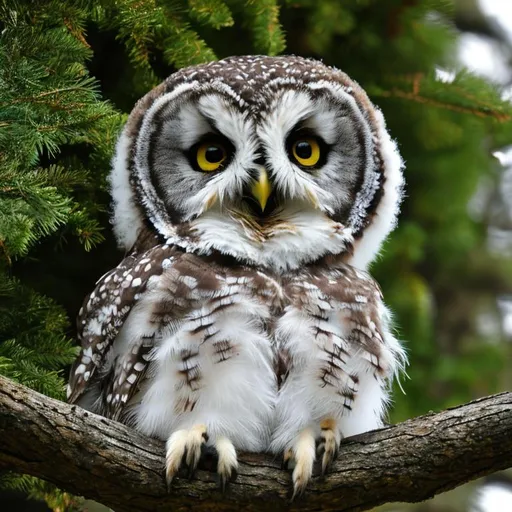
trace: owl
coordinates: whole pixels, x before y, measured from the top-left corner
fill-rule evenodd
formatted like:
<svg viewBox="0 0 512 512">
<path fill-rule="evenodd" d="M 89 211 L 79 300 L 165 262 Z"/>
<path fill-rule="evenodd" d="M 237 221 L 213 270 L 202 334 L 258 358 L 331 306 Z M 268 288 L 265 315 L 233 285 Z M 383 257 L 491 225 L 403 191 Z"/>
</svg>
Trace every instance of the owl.
<svg viewBox="0 0 512 512">
<path fill-rule="evenodd" d="M 125 256 L 119 265 L 99 279 L 79 312 L 78 329 L 82 350 L 71 370 L 68 400 L 166 442 L 165 474 L 170 484 L 182 465 L 193 471 L 204 454 L 213 452 L 219 480 L 223 487 L 237 472 L 237 451 L 279 453 L 292 472 L 294 495 L 303 492 L 317 467 L 324 473 L 336 456 L 341 438 L 381 427 L 389 399 L 389 383 L 405 364 L 404 350 L 394 336 L 379 287 L 366 270 L 395 224 L 403 187 L 402 161 L 379 110 L 372 104 L 363 89 L 342 72 L 315 60 L 291 56 L 242 56 L 187 68 L 173 74 L 136 104 L 117 143 L 110 180 L 113 203 L 113 228 Z"/>
</svg>

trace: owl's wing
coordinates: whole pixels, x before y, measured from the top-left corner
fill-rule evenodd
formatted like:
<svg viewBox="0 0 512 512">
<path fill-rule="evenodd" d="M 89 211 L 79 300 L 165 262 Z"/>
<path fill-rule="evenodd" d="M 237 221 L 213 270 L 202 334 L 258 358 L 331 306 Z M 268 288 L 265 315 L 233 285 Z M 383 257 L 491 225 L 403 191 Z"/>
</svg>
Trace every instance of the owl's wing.
<svg viewBox="0 0 512 512">
<path fill-rule="evenodd" d="M 71 369 L 68 387 L 68 402 L 76 403 L 93 381 L 95 374 L 106 358 L 118 333 L 131 310 L 145 290 L 151 277 L 160 275 L 171 263 L 175 249 L 167 244 L 155 246 L 143 252 L 134 252 L 126 257 L 118 266 L 104 275 L 97 281 L 95 290 L 86 298 L 78 316 L 78 337 L 82 347 L 81 351 Z M 139 358 L 141 354 L 133 354 Z"/>
<path fill-rule="evenodd" d="M 340 387 L 339 393 L 349 400 L 353 399 L 352 384 L 357 383 L 358 375 L 362 368 L 359 362 L 366 361 L 365 367 L 372 368 L 376 378 L 387 380 L 404 367 L 406 357 L 403 349 L 392 333 L 390 315 L 383 301 L 382 292 L 373 278 L 366 272 L 344 264 L 320 267 L 294 281 L 290 294 L 295 307 L 310 317 L 316 345 L 323 351 L 325 363 L 321 372 L 322 386 L 331 386 Z"/>
<path fill-rule="evenodd" d="M 349 356 L 355 355 L 367 361 L 374 370 L 374 374 L 376 378 L 390 379 L 400 370 L 404 367 L 406 358 L 404 350 L 392 333 L 391 320 L 390 314 L 384 303 L 382 292 L 376 281 L 366 272 L 347 265 L 333 269 L 335 276 L 331 275 L 324 283 L 324 293 L 337 303 L 335 307 L 346 330 L 345 334 Z"/>
</svg>

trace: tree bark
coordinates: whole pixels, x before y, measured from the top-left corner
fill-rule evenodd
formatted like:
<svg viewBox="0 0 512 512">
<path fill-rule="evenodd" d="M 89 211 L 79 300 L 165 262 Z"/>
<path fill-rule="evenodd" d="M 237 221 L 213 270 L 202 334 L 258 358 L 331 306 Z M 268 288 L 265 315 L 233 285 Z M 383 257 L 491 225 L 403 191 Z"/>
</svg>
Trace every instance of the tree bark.
<svg viewBox="0 0 512 512">
<path fill-rule="evenodd" d="M 280 468 L 280 462 L 268 455 L 240 454 L 238 477 L 223 494 L 218 489 L 214 472 L 200 468 L 192 479 L 177 477 L 168 493 L 164 476 L 164 443 L 147 437 L 123 425 L 62 402 L 54 400 L 0 376 L 0 469 L 17 471 L 45 479 L 72 493 L 93 499 L 111 507 L 117 512 L 173 511 L 292 510 L 316 511 L 320 510 L 363 511 L 387 502 L 417 502 L 481 476 L 512 466 L 512 393 L 503 393 L 485 398 L 436 414 L 431 414 L 343 441 L 338 459 L 327 477 L 315 477 L 304 496 L 290 501 L 290 474 Z"/>
</svg>

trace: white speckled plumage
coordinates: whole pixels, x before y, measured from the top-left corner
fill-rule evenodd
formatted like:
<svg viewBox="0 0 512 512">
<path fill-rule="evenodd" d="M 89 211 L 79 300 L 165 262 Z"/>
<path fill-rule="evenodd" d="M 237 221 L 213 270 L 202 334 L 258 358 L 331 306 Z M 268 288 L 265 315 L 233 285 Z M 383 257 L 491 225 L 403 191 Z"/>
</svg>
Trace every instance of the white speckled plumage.
<svg viewBox="0 0 512 512">
<path fill-rule="evenodd" d="M 79 314 L 79 329 L 82 351 L 71 372 L 69 399 L 167 441 L 167 478 L 173 480 L 181 461 L 195 467 L 202 444 L 218 450 L 218 470 L 223 483 L 236 471 L 236 450 L 281 452 L 294 464 L 294 493 L 303 491 L 312 473 L 316 441 L 322 454 L 322 470 L 327 470 L 341 438 L 381 426 L 389 399 L 388 384 L 404 363 L 404 352 L 390 330 L 389 317 L 377 285 L 365 270 L 395 223 L 402 191 L 402 161 L 381 114 L 358 85 L 340 71 L 313 60 L 296 57 L 249 57 L 231 58 L 178 71 L 137 103 L 119 140 L 111 174 L 111 188 L 114 201 L 114 229 L 120 245 L 128 254 L 118 267 L 101 278 Z M 227 161 L 214 172 L 201 172 L 193 162 L 198 143 L 222 139 Z M 310 169 L 291 156 L 290 143 L 304 133 L 318 141 L 322 159 Z M 271 205 L 257 214 L 251 188 L 262 168 L 269 177 Z"/>
</svg>

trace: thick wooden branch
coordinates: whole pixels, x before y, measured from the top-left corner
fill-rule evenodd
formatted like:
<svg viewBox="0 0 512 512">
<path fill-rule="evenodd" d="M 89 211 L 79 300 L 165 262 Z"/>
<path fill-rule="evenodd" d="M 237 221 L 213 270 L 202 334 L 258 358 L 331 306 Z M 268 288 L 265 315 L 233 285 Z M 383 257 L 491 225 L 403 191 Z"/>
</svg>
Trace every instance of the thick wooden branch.
<svg viewBox="0 0 512 512">
<path fill-rule="evenodd" d="M 512 466 L 512 393 L 505 393 L 481 399 L 453 409 L 421 417 L 377 431 L 354 437 L 343 442 L 338 459 L 328 477 L 315 479 L 304 496 L 290 503 L 290 477 L 277 460 L 265 455 L 241 454 L 238 478 L 223 495 L 218 489 L 214 473 L 200 469 L 193 479 L 177 478 L 168 494 L 164 478 L 164 443 L 146 437 L 120 424 L 90 413 L 80 408 L 54 400 L 0 377 L 0 469 L 11 469 L 45 479 L 72 493 L 85 496 L 106 504 L 118 512 L 170 511 L 293 510 L 315 511 L 319 510 L 354 511 L 366 510 L 383 503 L 397 501 L 414 502 L 423 500 L 475 478 Z"/>
</svg>

